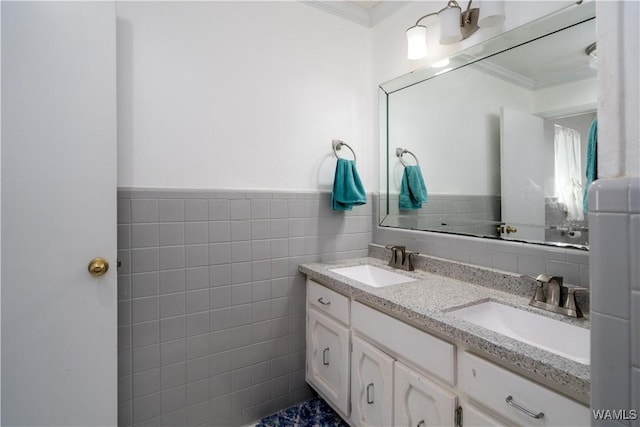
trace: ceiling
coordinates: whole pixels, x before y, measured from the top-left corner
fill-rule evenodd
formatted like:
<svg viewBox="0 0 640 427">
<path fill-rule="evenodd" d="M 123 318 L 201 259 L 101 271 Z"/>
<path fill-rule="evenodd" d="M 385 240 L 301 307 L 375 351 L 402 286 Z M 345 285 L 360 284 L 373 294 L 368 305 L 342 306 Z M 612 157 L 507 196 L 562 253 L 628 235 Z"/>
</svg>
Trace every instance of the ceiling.
<svg viewBox="0 0 640 427">
<path fill-rule="evenodd" d="M 387 1 L 377 0 L 370 1 L 364 0 L 308 0 L 302 2 L 315 7 L 324 11 L 367 27 L 372 27 L 402 7 L 409 3 L 409 1 L 395 1 L 385 0 Z"/>
<path fill-rule="evenodd" d="M 596 76 L 596 70 L 589 68 L 589 58 L 584 50 L 596 40 L 595 19 L 593 19 L 582 23 L 531 42 L 486 59 L 477 64 L 482 67 L 487 67 L 486 71 L 492 71 L 492 74 L 499 74 L 504 78 L 529 89 L 539 89 L 582 79 Z"/>
<path fill-rule="evenodd" d="M 370 10 L 374 8 L 382 3 L 382 0 L 369 1 L 361 0 L 356 0 L 352 1 L 348 2 L 351 3 L 364 9 L 369 10 Z"/>
</svg>

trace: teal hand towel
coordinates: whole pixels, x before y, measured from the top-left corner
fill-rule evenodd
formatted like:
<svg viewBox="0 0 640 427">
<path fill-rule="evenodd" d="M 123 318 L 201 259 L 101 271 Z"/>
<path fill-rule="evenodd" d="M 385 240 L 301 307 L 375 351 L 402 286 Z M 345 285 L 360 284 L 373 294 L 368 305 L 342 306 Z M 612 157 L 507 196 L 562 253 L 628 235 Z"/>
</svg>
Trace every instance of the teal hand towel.
<svg viewBox="0 0 640 427">
<path fill-rule="evenodd" d="M 427 201 L 428 197 L 427 190 L 419 165 L 411 165 L 405 167 L 401 183 L 399 198 L 399 208 L 402 210 L 413 210 L 422 208 L 422 203 Z"/>
<path fill-rule="evenodd" d="M 583 196 L 583 212 L 588 214 L 588 199 L 587 195 L 589 186 L 597 178 L 597 120 L 594 120 L 591 124 L 588 137 L 586 167 L 586 178 Z"/>
<path fill-rule="evenodd" d="M 336 166 L 332 196 L 332 206 L 333 210 L 342 211 L 347 211 L 352 210 L 353 206 L 365 204 L 367 200 L 365 192 L 355 165 L 355 161 L 339 158 Z"/>
</svg>

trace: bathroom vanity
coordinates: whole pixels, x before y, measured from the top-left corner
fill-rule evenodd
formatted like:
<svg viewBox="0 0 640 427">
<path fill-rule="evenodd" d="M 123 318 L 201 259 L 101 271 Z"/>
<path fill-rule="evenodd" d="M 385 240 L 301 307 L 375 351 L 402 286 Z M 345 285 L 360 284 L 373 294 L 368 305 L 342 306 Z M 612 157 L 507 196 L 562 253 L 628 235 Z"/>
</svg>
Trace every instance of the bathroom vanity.
<svg viewBox="0 0 640 427">
<path fill-rule="evenodd" d="M 527 306 L 536 285 L 506 273 L 420 256 L 420 264 L 439 274 L 423 270 L 407 272 L 392 269 L 380 258 L 371 257 L 332 263 L 303 264 L 298 269 L 307 276 L 307 382 L 348 422 L 355 426 L 425 426 L 429 425 L 482 426 L 492 425 L 583 426 L 590 425 L 588 361 L 570 355 L 566 357 L 479 326 L 450 314 L 455 310 L 487 301 L 502 304 L 547 317 L 584 331 L 588 326 L 588 319 L 570 319 Z M 387 286 L 365 284 L 370 278 L 357 280 L 336 272 L 348 267 L 366 265 L 368 269 L 384 270 L 406 277 L 409 281 Z M 373 252 L 385 252 L 373 246 Z"/>
</svg>

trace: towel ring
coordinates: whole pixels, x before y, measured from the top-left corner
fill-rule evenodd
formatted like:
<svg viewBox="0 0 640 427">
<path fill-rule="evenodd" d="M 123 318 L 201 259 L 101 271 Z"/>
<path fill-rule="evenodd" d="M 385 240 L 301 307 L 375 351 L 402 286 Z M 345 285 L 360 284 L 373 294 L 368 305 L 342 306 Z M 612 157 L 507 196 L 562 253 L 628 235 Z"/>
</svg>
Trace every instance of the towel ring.
<svg viewBox="0 0 640 427">
<path fill-rule="evenodd" d="M 409 154 L 415 159 L 416 165 L 419 165 L 419 162 L 417 158 L 411 151 L 401 148 L 397 148 L 396 151 L 396 155 L 403 166 L 409 166 L 405 162 L 402 157 L 405 154 Z"/>
<path fill-rule="evenodd" d="M 352 153 L 354 162 L 356 161 L 356 155 L 353 149 L 347 144 L 340 140 L 336 139 L 332 140 L 332 146 L 334 154 L 336 158 L 340 158 L 337 154 L 337 153 L 341 148 L 343 146 L 347 147 Z"/>
</svg>

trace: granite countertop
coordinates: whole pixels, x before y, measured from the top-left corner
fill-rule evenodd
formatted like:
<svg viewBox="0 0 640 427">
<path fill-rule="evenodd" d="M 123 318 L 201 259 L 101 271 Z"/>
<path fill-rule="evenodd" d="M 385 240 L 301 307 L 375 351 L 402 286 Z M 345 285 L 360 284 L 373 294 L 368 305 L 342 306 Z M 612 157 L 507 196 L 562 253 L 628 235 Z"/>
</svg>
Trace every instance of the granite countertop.
<svg viewBox="0 0 640 427">
<path fill-rule="evenodd" d="M 505 336 L 449 315 L 448 311 L 487 300 L 491 300 L 537 313 L 583 327 L 589 328 L 589 318 L 572 319 L 528 306 L 531 294 L 527 297 L 515 293 L 476 284 L 423 270 L 408 272 L 390 269 L 386 262 L 377 258 L 367 257 L 327 263 L 307 263 L 299 266 L 299 271 L 329 288 L 382 311 L 398 319 L 449 340 L 462 343 L 469 349 L 499 359 L 506 367 L 516 367 L 535 380 L 588 404 L 590 385 L 590 367 L 539 348 Z M 369 264 L 413 277 L 416 281 L 378 288 L 372 287 L 333 272 L 329 269 L 352 266 Z M 446 262 L 453 269 L 457 263 Z M 471 268 L 464 264 L 460 264 L 461 268 Z M 503 274 L 504 279 L 509 279 L 508 274 Z M 515 283 L 519 277 L 513 276 Z"/>
</svg>

